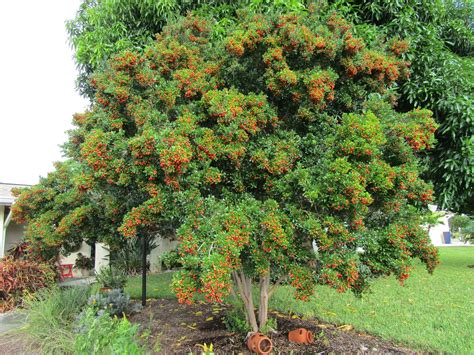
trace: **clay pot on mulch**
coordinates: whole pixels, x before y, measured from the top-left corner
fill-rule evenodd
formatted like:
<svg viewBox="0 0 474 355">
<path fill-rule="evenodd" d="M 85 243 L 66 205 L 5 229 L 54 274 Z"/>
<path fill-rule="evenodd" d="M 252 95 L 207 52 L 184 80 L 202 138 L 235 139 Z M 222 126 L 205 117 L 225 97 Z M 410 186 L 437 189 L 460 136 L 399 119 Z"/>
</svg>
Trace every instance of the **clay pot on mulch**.
<svg viewBox="0 0 474 355">
<path fill-rule="evenodd" d="M 109 293 L 112 289 L 109 287 L 101 287 L 99 290 L 100 293 L 104 294 Z"/>
<path fill-rule="evenodd" d="M 272 341 L 266 336 L 261 333 L 254 333 L 248 338 L 247 343 L 248 348 L 251 352 L 256 353 L 260 355 L 265 355 L 270 353 L 273 347 Z"/>
<path fill-rule="evenodd" d="M 289 341 L 296 343 L 305 344 L 309 344 L 313 343 L 314 339 L 312 332 L 304 328 L 297 328 L 297 329 L 290 331 L 288 335 Z"/>
</svg>

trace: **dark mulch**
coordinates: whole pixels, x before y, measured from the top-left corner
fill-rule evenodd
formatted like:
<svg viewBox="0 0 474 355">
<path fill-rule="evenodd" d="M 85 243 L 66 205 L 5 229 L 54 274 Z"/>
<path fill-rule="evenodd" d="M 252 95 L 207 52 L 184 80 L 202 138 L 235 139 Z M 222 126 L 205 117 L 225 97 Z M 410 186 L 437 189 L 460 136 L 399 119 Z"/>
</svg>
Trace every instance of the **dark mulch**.
<svg viewBox="0 0 474 355">
<path fill-rule="evenodd" d="M 175 300 L 151 300 L 145 309 L 141 312 L 130 317 L 131 321 L 141 324 L 142 336 L 154 353 L 167 354 L 176 353 L 180 354 L 201 353 L 199 345 L 213 343 L 215 354 L 249 354 L 242 335 L 228 332 L 223 323 L 223 317 L 227 306 L 219 305 L 210 305 L 206 303 L 198 303 L 190 306 L 178 304 Z M 414 351 L 370 335 L 353 331 L 350 326 L 339 326 L 320 322 L 314 319 L 302 319 L 273 312 L 271 316 L 277 319 L 278 332 L 269 335 L 273 342 L 274 353 L 312 354 L 319 353 L 359 353 L 412 354 Z M 310 345 L 302 345 L 290 343 L 287 336 L 289 331 L 301 327 L 307 328 L 315 334 L 315 343 Z"/>
</svg>

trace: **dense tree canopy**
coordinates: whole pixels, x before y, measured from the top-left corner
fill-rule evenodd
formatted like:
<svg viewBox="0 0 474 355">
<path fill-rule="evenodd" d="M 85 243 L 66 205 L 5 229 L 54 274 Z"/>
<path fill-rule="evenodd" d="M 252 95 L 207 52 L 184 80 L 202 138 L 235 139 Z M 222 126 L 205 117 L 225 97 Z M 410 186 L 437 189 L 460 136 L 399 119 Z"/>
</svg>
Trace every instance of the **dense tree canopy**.
<svg viewBox="0 0 474 355">
<path fill-rule="evenodd" d="M 300 0 L 276 0 L 263 2 L 259 0 L 159 0 L 84 0 L 74 19 L 68 21 L 67 27 L 71 43 L 75 49 L 75 55 L 80 73 L 78 80 L 78 88 L 83 95 L 93 98 L 95 90 L 90 85 L 90 78 L 93 72 L 101 68 L 111 56 L 125 49 L 135 50 L 140 49 L 154 40 L 156 34 L 160 32 L 167 21 L 175 19 L 181 15 L 185 15 L 188 11 L 195 10 L 216 22 L 214 27 L 215 35 L 219 35 L 225 32 L 225 28 L 236 19 L 236 10 L 240 8 L 280 8 L 286 10 L 299 10 L 305 8 Z"/>
<path fill-rule="evenodd" d="M 36 260 L 56 261 L 59 254 L 67 255 L 78 249 L 83 241 L 91 243 L 100 242 L 107 243 L 113 249 L 125 244 L 117 230 L 122 221 L 120 211 L 125 209 L 128 196 L 111 193 L 109 188 L 98 192 L 87 190 L 87 183 L 83 180 L 82 167 L 77 161 L 68 160 L 64 162 L 55 164 L 56 171 L 50 173 L 37 184 L 29 188 L 22 188 L 15 191 L 18 197 L 12 208 L 13 218 L 17 223 L 28 223 L 24 234 L 29 256 Z"/>
<path fill-rule="evenodd" d="M 473 23 L 474 5 L 472 1 L 390 0 L 352 0 L 336 2 L 338 7 L 358 24 L 358 34 L 369 37 L 380 34 L 399 37 L 408 40 L 411 49 L 403 56 L 412 63 L 410 78 L 403 83 L 399 90 L 401 94 L 398 110 L 405 110 L 414 107 L 424 107 L 433 111 L 435 118 L 440 125 L 436 135 L 438 143 L 435 150 L 431 153 L 430 168 L 426 177 L 434 182 L 437 201 L 441 207 L 472 213 L 474 208 L 474 74 L 474 40 Z"/>
<path fill-rule="evenodd" d="M 384 1 L 349 0 L 344 1 L 319 1 L 312 5 L 320 12 L 328 12 L 335 7 L 358 24 L 353 31 L 369 42 L 378 41 L 381 36 L 398 37 L 409 41 L 409 49 L 403 56 L 412 63 L 411 76 L 397 90 L 401 95 L 397 111 L 405 112 L 416 107 L 425 107 L 431 109 L 441 126 L 437 133 L 437 148 L 430 152 L 430 168 L 424 176 L 434 182 L 437 202 L 441 207 L 470 212 L 474 203 L 474 173 L 472 169 L 474 165 L 473 82 L 473 62 L 472 1 L 436 1 L 418 0 L 400 1 L 396 0 Z M 200 1 L 184 0 L 132 1 L 86 0 L 83 4 L 75 19 L 68 23 L 71 42 L 76 50 L 76 59 L 81 71 L 79 85 L 83 93 L 92 98 L 96 90 L 88 84 L 91 74 L 102 66 L 111 55 L 125 49 L 139 50 L 149 44 L 167 21 L 193 9 L 213 22 L 212 37 L 222 37 L 236 21 L 238 8 L 272 11 L 276 10 L 306 12 L 311 2 L 302 0 L 280 1 L 242 0 L 229 2 L 218 0 Z"/>
<path fill-rule="evenodd" d="M 437 255 L 420 223 L 420 213 L 432 197 L 433 189 L 420 178 L 421 168 L 419 154 L 433 146 L 436 126 L 430 111 L 420 109 L 399 114 L 391 108 L 397 97 L 392 89 L 395 83 L 408 77 L 408 63 L 401 58 L 407 47 L 406 42 L 397 39 L 371 45 L 355 35 L 352 26 L 335 13 L 325 15 L 312 12 L 302 15 L 244 14 L 221 40 L 213 36 L 212 23 L 201 17 L 190 15 L 165 28 L 154 43 L 139 51 L 127 50 L 113 57 L 103 71 L 95 73 L 91 82 L 97 93 L 91 111 L 75 117 L 76 129 L 72 131 L 67 148 L 69 155 L 82 164 L 81 179 L 85 191 L 133 191 L 134 198 L 119 213 L 125 213 L 119 232 L 129 238 L 163 228 L 176 229 L 184 268 L 175 279 L 174 288 L 181 302 L 191 302 L 198 291 L 210 301 L 219 302 L 233 291 L 232 280 L 245 304 L 249 323 L 254 330 L 265 326 L 271 280 L 288 278 L 300 299 L 307 299 L 316 283 L 327 284 L 341 291 L 363 292 L 371 278 L 394 273 L 401 282 L 407 277 L 412 258 L 420 258 L 431 272 L 437 263 Z M 260 282 L 261 301 L 257 320 L 250 294 L 252 281 Z"/>
</svg>

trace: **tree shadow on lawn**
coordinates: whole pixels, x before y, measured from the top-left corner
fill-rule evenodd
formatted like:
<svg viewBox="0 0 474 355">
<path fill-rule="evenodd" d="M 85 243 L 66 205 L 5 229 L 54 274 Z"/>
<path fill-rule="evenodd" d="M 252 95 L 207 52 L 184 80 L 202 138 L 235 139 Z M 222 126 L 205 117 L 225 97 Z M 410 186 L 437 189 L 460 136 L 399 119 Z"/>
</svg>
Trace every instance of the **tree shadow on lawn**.
<svg viewBox="0 0 474 355">
<path fill-rule="evenodd" d="M 139 313 L 129 317 L 132 322 L 139 323 L 142 337 L 146 342 L 149 349 L 156 353 L 167 354 L 174 353 L 187 354 L 191 352 L 201 354 L 203 349 L 199 345 L 212 343 L 216 354 L 248 353 L 244 340 L 244 335 L 229 332 L 226 328 L 223 319 L 228 306 L 201 302 L 188 306 L 179 304 L 176 300 L 160 299 L 149 301 L 148 306 Z M 285 315 L 277 312 L 271 312 L 270 317 L 276 318 L 278 331 L 269 335 L 273 342 L 273 353 L 284 353 L 310 354 L 319 353 L 371 353 L 410 354 L 415 352 L 394 343 L 367 334 L 355 332 L 348 326 L 338 327 L 332 324 L 322 323 L 315 319 L 302 319 L 298 317 Z M 307 328 L 315 334 L 315 342 L 310 345 L 302 345 L 290 343 L 287 337 L 289 331 L 301 327 Z"/>
</svg>

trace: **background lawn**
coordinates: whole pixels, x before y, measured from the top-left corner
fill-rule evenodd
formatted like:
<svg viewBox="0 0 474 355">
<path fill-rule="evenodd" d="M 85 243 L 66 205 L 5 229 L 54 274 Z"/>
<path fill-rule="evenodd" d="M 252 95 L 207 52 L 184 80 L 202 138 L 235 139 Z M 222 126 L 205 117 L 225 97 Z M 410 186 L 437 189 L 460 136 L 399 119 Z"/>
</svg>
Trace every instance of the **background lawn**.
<svg viewBox="0 0 474 355">
<path fill-rule="evenodd" d="M 166 272 L 164 273 L 147 275 L 147 298 L 160 298 L 171 299 L 175 298 L 175 294 L 171 291 L 170 284 L 172 280 L 173 272 Z M 142 281 L 140 276 L 129 277 L 125 290 L 125 291 L 129 293 L 132 298 L 137 299 L 141 299 Z"/>
<path fill-rule="evenodd" d="M 293 313 L 334 323 L 353 325 L 359 331 L 365 331 L 386 339 L 391 339 L 416 349 L 444 351 L 459 354 L 474 353 L 474 268 L 467 267 L 474 264 L 474 247 L 450 247 L 440 248 L 441 264 L 436 270 L 433 276 L 429 275 L 421 265 L 417 265 L 403 287 L 392 277 L 378 280 L 373 284 L 372 292 L 359 299 L 350 293 L 340 294 L 334 290 L 323 286 L 317 287 L 314 297 L 308 303 L 294 300 L 292 287 L 283 286 L 276 291 L 270 302 L 270 308 L 288 313 Z M 148 298 L 174 298 L 169 286 L 173 273 L 166 273 L 159 275 L 151 275 L 148 279 Z M 141 278 L 135 277 L 129 280 L 127 291 L 135 298 L 141 297 Z"/>
</svg>

